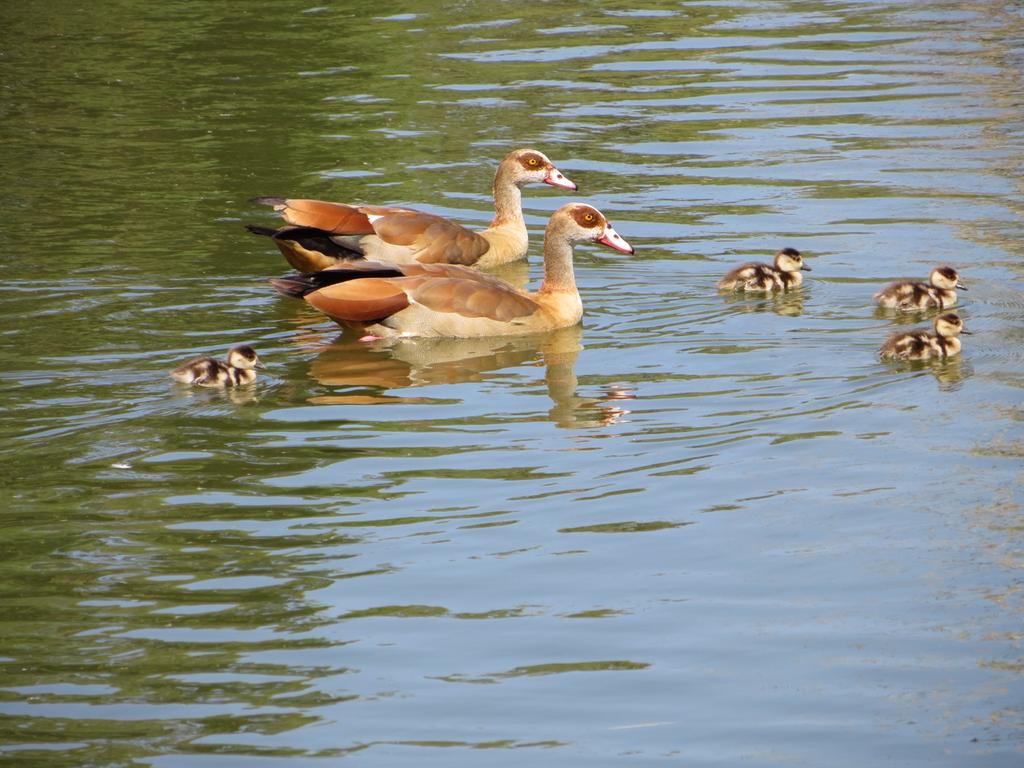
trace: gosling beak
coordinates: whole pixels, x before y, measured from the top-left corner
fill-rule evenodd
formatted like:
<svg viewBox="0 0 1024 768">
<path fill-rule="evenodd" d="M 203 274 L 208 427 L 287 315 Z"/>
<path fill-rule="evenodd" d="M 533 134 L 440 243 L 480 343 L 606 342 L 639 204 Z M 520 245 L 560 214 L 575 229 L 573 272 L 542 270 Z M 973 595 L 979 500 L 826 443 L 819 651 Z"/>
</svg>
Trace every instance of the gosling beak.
<svg viewBox="0 0 1024 768">
<path fill-rule="evenodd" d="M 801 266 L 801 270 L 804 271 L 812 271 L 812 269 L 808 266 L 806 264 L 802 264 Z"/>
<path fill-rule="evenodd" d="M 965 286 L 959 282 L 955 283 L 955 288 L 966 291 L 967 290 L 966 286 Z"/>
<path fill-rule="evenodd" d="M 258 360 L 254 363 L 254 367 L 258 369 L 266 370 L 266 366 L 262 361 Z"/>
<path fill-rule="evenodd" d="M 636 253 L 634 248 L 619 235 L 610 224 L 605 226 L 603 234 L 596 242 L 603 244 L 618 251 L 628 254 Z"/>
<path fill-rule="evenodd" d="M 545 183 L 555 187 L 574 191 L 578 189 L 577 185 L 565 176 L 555 167 L 552 166 L 547 169 L 547 173 L 543 181 Z"/>
<path fill-rule="evenodd" d="M 965 328 L 960 328 L 962 329 L 958 332 L 963 335 L 973 335 L 973 333 Z"/>
</svg>

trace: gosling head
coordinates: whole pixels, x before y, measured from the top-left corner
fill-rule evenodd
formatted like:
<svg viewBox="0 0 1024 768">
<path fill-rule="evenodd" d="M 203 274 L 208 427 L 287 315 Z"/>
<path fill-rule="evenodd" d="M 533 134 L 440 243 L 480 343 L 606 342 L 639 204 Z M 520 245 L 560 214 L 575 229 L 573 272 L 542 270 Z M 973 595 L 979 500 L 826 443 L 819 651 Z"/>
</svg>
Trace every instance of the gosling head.
<svg viewBox="0 0 1024 768">
<path fill-rule="evenodd" d="M 930 283 L 937 288 L 944 290 L 950 290 L 957 289 L 966 290 L 965 286 L 960 283 L 958 272 L 953 268 L 946 266 L 934 268 L 930 274 Z"/>
<path fill-rule="evenodd" d="M 518 149 L 510 153 L 500 164 L 496 176 L 496 182 L 499 177 L 504 176 L 520 187 L 533 183 L 545 183 L 555 187 L 575 191 L 578 186 L 562 174 L 556 166 L 541 152 L 531 149 Z"/>
<path fill-rule="evenodd" d="M 232 367 L 240 369 L 247 370 L 256 368 L 265 369 L 264 365 L 259 359 L 256 352 L 252 347 L 245 345 L 240 345 L 230 349 L 227 355 L 227 364 Z"/>
<path fill-rule="evenodd" d="M 774 264 L 777 270 L 784 272 L 811 271 L 811 268 L 804 263 L 801 253 L 795 248 L 788 247 L 781 250 L 775 255 Z"/>
<path fill-rule="evenodd" d="M 937 335 L 948 338 L 953 338 L 961 334 L 971 335 L 965 328 L 962 320 L 956 313 L 946 313 L 935 318 L 933 322 L 934 329 Z"/>
</svg>

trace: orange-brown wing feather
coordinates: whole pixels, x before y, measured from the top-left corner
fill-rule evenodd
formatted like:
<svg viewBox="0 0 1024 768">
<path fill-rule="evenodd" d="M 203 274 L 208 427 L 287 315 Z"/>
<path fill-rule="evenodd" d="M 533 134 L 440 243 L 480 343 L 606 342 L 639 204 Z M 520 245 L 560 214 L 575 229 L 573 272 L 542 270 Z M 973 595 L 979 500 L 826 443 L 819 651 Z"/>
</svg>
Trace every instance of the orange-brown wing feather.
<svg viewBox="0 0 1024 768">
<path fill-rule="evenodd" d="M 508 288 L 508 283 L 490 274 L 463 265 L 424 263 L 414 263 L 394 266 L 405 275 L 411 277 L 425 276 L 435 278 L 450 278 L 462 280 L 468 280 L 487 284 L 500 288 Z"/>
<path fill-rule="evenodd" d="M 376 234 L 383 242 L 412 249 L 421 263 L 442 263 L 472 265 L 491 247 L 486 239 L 476 233 L 440 216 L 402 208 L 370 205 L 359 206 L 309 199 L 260 198 L 261 202 L 273 205 L 287 223 L 295 226 L 316 228 L 337 235 L 365 235 Z"/>
<path fill-rule="evenodd" d="M 413 301 L 437 312 L 453 313 L 468 317 L 484 317 L 503 322 L 508 322 L 531 315 L 539 309 L 534 300 L 507 285 L 486 283 L 481 281 L 450 278 L 408 279 L 408 292 Z"/>
<path fill-rule="evenodd" d="M 333 319 L 343 322 L 365 323 L 383 319 L 406 308 L 410 302 L 405 290 L 401 286 L 402 278 L 391 279 L 379 278 L 360 278 L 329 286 L 305 295 L 306 301 Z"/>
<path fill-rule="evenodd" d="M 484 317 L 507 323 L 530 315 L 540 308 L 535 300 L 495 277 L 467 267 L 443 264 L 417 264 L 395 265 L 371 262 L 344 264 L 301 278 L 302 281 L 327 281 L 336 276 L 338 281 L 307 293 L 288 295 L 303 295 L 310 304 L 339 322 L 364 323 L 383 319 L 404 309 L 414 302 L 436 312 L 457 314 L 467 317 Z M 400 272 L 403 276 L 372 276 L 382 272 Z"/>
<path fill-rule="evenodd" d="M 281 213 L 282 217 L 287 223 L 297 226 L 317 228 L 338 235 L 353 235 L 372 234 L 375 230 L 363 210 L 358 207 L 345 204 L 306 199 L 286 199 L 274 205 L 275 210 Z"/>
<path fill-rule="evenodd" d="M 325 269 L 337 264 L 339 258 L 329 256 L 319 251 L 308 249 L 300 242 L 280 238 L 282 239 L 274 239 L 274 243 L 290 265 L 301 273 L 310 273 Z"/>
<path fill-rule="evenodd" d="M 414 211 L 397 211 L 374 219 L 372 226 L 383 242 L 411 248 L 420 263 L 439 263 L 469 265 L 474 264 L 489 248 L 489 242 L 480 235 L 440 216 Z"/>
</svg>

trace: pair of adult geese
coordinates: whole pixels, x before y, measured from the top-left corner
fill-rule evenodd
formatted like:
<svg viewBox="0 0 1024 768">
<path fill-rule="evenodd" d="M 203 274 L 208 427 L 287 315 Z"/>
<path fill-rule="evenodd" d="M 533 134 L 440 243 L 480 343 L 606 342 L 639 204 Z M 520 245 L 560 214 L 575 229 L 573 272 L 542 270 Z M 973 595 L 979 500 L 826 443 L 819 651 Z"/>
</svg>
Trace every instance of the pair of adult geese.
<svg viewBox="0 0 1024 768">
<path fill-rule="evenodd" d="M 364 339 L 399 337 L 478 337 L 538 333 L 578 324 L 583 312 L 573 270 L 573 247 L 580 242 L 596 242 L 629 255 L 635 252 L 598 209 L 583 203 L 570 203 L 556 210 L 547 224 L 543 245 L 544 279 L 538 291 L 531 294 L 480 270 L 523 259 L 527 255 L 528 237 L 521 204 L 521 187 L 539 182 L 574 192 L 577 188 L 543 153 L 527 148 L 511 152 L 498 166 L 493 185 L 495 216 L 489 227 L 476 233 L 442 217 L 405 208 L 343 204 L 304 199 L 257 198 L 280 213 L 287 226 L 272 228 L 249 225 L 251 233 L 269 236 L 299 274 L 270 281 L 284 295 L 302 299 L 338 323 L 362 333 Z M 809 270 L 798 251 L 788 247 L 776 254 L 774 264 L 747 264 L 730 271 L 718 284 L 719 289 L 768 292 L 801 286 L 801 270 Z M 188 362 L 170 373 L 178 381 L 211 386 L 229 386 L 253 382 L 259 361 L 251 347 L 234 347 L 225 364 L 207 357 Z M 936 319 L 935 332 L 918 331 L 891 338 L 882 349 L 900 357 L 952 356 L 960 350 L 949 314 Z M 884 291 L 906 304 L 906 289 L 895 283 Z M 936 295 L 932 287 L 911 289 L 928 298 Z"/>
</svg>

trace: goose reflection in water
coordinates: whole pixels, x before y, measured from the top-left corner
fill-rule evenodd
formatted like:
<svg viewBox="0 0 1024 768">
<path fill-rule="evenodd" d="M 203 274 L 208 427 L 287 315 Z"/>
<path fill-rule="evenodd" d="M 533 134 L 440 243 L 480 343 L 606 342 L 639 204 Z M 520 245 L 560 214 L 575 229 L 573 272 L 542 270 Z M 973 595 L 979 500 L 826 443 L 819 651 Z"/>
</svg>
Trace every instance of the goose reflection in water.
<svg viewBox="0 0 1024 768">
<path fill-rule="evenodd" d="M 756 312 L 771 311 L 781 316 L 798 317 L 803 314 L 804 306 L 804 296 L 801 290 L 758 295 L 739 293 L 722 293 L 722 299 L 726 305 L 735 305 L 736 310 L 744 312 Z"/>
<path fill-rule="evenodd" d="M 974 374 L 974 370 L 969 359 L 959 356 L 939 360 L 885 361 L 880 363 L 903 375 L 910 374 L 929 373 L 934 377 L 941 391 L 953 391 L 959 389 L 963 382 Z"/>
<path fill-rule="evenodd" d="M 378 390 L 314 396 L 308 401 L 315 404 L 443 403 L 444 399 L 386 394 L 379 390 L 403 390 L 415 387 L 485 381 L 502 376 L 510 369 L 532 364 L 545 367 L 544 383 L 553 404 L 546 417 L 561 428 L 589 428 L 610 426 L 622 420 L 630 412 L 620 404 L 636 396 L 629 387 L 605 386 L 600 396 L 582 396 L 577 393 L 578 383 L 575 368 L 581 348 L 582 328 L 576 326 L 536 336 L 459 339 L 439 338 L 386 340 L 367 345 L 344 335 L 322 350 L 310 364 L 309 375 L 324 386 Z M 316 337 L 304 336 L 307 344 Z"/>
<path fill-rule="evenodd" d="M 912 326 L 924 323 L 929 323 L 937 316 L 944 312 L 938 309 L 906 310 L 876 306 L 873 311 L 873 317 L 878 320 L 885 320 L 898 329 L 904 326 Z"/>
<path fill-rule="evenodd" d="M 177 383 L 172 383 L 169 387 L 171 397 L 177 400 L 194 402 L 206 404 L 213 403 L 228 403 L 238 406 L 259 403 L 261 388 L 254 386 L 204 388 L 194 387 L 187 387 Z"/>
</svg>

